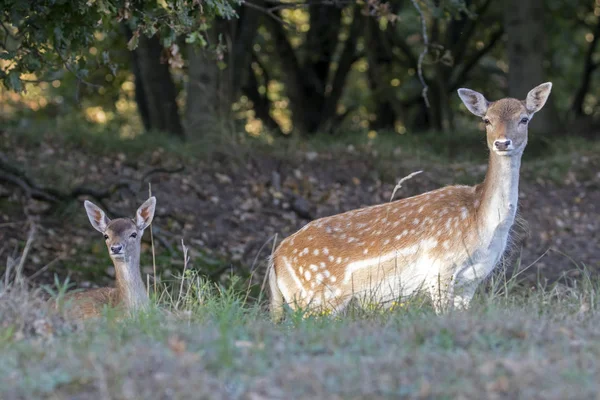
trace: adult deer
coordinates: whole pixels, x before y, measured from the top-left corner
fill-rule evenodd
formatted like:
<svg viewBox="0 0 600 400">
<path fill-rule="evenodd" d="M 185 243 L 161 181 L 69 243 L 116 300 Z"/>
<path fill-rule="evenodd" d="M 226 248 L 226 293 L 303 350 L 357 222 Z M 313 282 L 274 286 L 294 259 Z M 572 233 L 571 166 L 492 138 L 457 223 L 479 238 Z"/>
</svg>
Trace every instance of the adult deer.
<svg viewBox="0 0 600 400">
<path fill-rule="evenodd" d="M 89 201 L 85 201 L 84 205 L 91 225 L 103 235 L 116 272 L 116 288 L 106 287 L 65 295 L 68 315 L 77 319 L 85 319 L 99 316 L 104 306 L 116 307 L 129 311 L 147 307 L 149 300 L 140 272 L 141 239 L 144 231 L 151 223 L 155 212 L 156 201 L 155 197 L 151 197 L 138 208 L 134 219 L 122 218 L 110 220 L 100 208 Z"/>
<path fill-rule="evenodd" d="M 515 219 L 518 200 L 519 172 L 522 154 L 526 145 L 529 120 L 544 106 L 553 85 L 549 81 L 531 90 L 524 101 L 508 97 L 491 103 L 480 93 L 467 89 L 459 89 L 458 94 L 469 111 L 482 118 L 486 126 L 489 164 L 485 180 L 477 186 L 449 186 L 406 199 L 351 211 L 313 221 L 283 241 L 273 254 L 269 272 L 272 317 L 280 319 L 285 302 L 292 308 L 325 308 L 335 313 L 344 309 L 352 298 L 360 298 L 385 306 L 395 301 L 423 290 L 430 295 L 437 313 L 452 305 L 459 308 L 467 308 L 478 285 L 492 271 L 505 250 L 511 227 Z"/>
</svg>

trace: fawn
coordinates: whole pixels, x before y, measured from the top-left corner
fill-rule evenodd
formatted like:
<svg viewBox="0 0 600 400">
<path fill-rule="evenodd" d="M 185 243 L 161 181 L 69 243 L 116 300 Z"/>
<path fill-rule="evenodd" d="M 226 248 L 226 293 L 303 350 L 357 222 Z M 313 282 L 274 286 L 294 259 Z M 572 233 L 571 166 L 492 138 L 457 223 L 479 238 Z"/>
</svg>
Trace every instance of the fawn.
<svg viewBox="0 0 600 400">
<path fill-rule="evenodd" d="M 91 225 L 103 235 L 116 272 L 116 288 L 106 287 L 65 295 L 68 309 L 68 315 L 77 319 L 85 319 L 99 316 L 104 306 L 118 307 L 128 311 L 144 308 L 150 303 L 140 272 L 140 262 L 141 240 L 144 231 L 151 223 L 154 216 L 156 203 L 155 197 L 151 197 L 138 208 L 134 219 L 122 218 L 110 220 L 100 208 L 89 201 L 85 201 L 84 205 Z"/>
<path fill-rule="evenodd" d="M 438 314 L 448 307 L 467 308 L 477 287 L 495 267 L 505 250 L 511 227 L 515 219 L 518 200 L 519 171 L 522 155 L 527 142 L 528 122 L 543 107 L 553 86 L 549 81 L 532 89 L 523 101 L 511 98 L 490 102 L 480 93 L 467 89 L 459 89 L 458 94 L 469 111 L 482 118 L 486 126 L 489 163 L 485 181 L 475 186 L 449 186 L 409 198 L 355 210 L 313 221 L 283 241 L 274 252 L 269 265 L 269 279 L 272 318 L 281 319 L 284 302 L 292 308 L 324 309 L 336 313 L 342 311 L 353 298 L 363 298 L 386 307 L 401 298 L 423 291 L 429 294 Z"/>
</svg>

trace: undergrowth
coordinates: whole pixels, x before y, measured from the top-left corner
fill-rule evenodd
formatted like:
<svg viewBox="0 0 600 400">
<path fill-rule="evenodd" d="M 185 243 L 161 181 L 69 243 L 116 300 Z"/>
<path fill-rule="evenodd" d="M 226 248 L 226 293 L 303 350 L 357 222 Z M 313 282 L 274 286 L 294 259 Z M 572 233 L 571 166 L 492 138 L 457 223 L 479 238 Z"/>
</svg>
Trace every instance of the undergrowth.
<svg viewBox="0 0 600 400">
<path fill-rule="evenodd" d="M 315 314 L 305 310 L 290 311 L 279 325 L 270 322 L 264 301 L 258 301 L 245 282 L 235 282 L 226 286 L 207 281 L 194 270 L 186 269 L 179 278 L 158 283 L 156 291 L 149 289 L 154 304 L 149 309 L 129 316 L 107 308 L 103 317 L 80 325 L 67 320 L 42 289 L 32 289 L 13 283 L 0 285 L 0 391 L 3 399 L 64 398 L 146 399 L 179 398 L 241 399 L 328 398 L 543 398 L 547 399 L 588 398 L 598 391 L 600 320 L 597 295 L 600 287 L 581 266 L 583 279 L 566 284 L 523 286 L 518 268 L 510 274 L 498 271 L 478 293 L 469 311 L 453 311 L 437 316 L 428 301 L 418 297 L 401 300 L 391 310 L 379 306 L 352 308 L 340 315 Z M 64 292 L 65 284 L 57 283 L 53 294 Z"/>
</svg>

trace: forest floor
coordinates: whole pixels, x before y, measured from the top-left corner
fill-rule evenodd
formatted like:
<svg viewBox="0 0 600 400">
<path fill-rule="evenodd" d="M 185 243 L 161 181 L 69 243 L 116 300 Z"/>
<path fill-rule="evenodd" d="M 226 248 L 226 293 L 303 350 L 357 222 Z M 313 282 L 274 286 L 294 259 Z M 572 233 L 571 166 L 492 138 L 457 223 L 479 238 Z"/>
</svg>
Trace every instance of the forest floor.
<svg viewBox="0 0 600 400">
<path fill-rule="evenodd" d="M 39 185 L 67 192 L 82 186 L 102 192 L 115 189 L 98 204 L 107 209 L 109 216 L 131 216 L 148 195 L 148 182 L 159 203 L 153 224 L 158 272 L 166 279 L 182 267 L 181 238 L 191 248 L 192 266 L 216 279 L 226 271 L 248 277 L 254 270 L 259 282 L 275 239 L 279 242 L 312 219 L 389 201 L 398 180 L 414 171 L 423 170 L 421 174 L 404 183 L 394 199 L 407 197 L 450 184 L 475 184 L 483 179 L 487 165 L 485 143 L 477 141 L 463 149 L 459 146 L 455 153 L 476 154 L 474 159 L 457 161 L 435 154 L 424 145 L 406 144 L 393 137 L 347 144 L 332 140 L 328 143 L 284 141 L 276 146 L 226 137 L 214 142 L 179 144 L 148 136 L 126 141 L 95 134 L 17 131 L 13 130 L 0 133 L 0 151 Z M 519 210 L 524 223 L 517 227 L 510 266 L 529 267 L 523 276 L 531 281 L 554 281 L 563 276 L 577 277 L 582 267 L 600 272 L 600 150 L 597 143 L 571 144 L 567 141 L 557 150 L 547 150 L 543 156 L 533 157 L 526 152 L 523 160 Z M 82 204 L 85 195 L 59 207 L 27 198 L 24 192 L 0 183 L 0 257 L 17 257 L 29 235 L 32 220 L 37 227 L 25 273 L 40 282 L 51 282 L 55 273 L 64 279 L 67 273 L 82 287 L 110 282 L 114 273 L 100 235 L 89 225 Z M 151 273 L 150 235 L 145 233 L 142 266 L 146 273 Z"/>
<path fill-rule="evenodd" d="M 481 180 L 485 172 L 485 145 L 480 141 L 463 152 L 483 155 L 461 162 L 437 155 L 423 145 L 393 144 L 397 139 L 342 144 L 289 142 L 276 146 L 226 138 L 215 143 L 176 144 L 149 136 L 129 141 L 79 134 L 25 131 L 0 132 L 0 153 L 40 185 L 66 194 L 81 186 L 99 191 L 118 187 L 101 200 L 110 216 L 130 216 L 148 195 L 148 181 L 159 203 L 153 226 L 157 268 L 161 276 L 153 309 L 124 319 L 109 309 L 102 318 L 81 326 L 65 320 L 62 312 L 48 307 L 46 290 L 34 288 L 70 275 L 80 288 L 112 282 L 113 273 L 101 236 L 90 227 L 81 204 L 85 196 L 59 206 L 29 199 L 24 191 L 0 183 L 0 258 L 20 256 L 29 243 L 23 263 L 33 289 L 23 291 L 0 282 L 0 398 L 5 399 L 159 399 L 182 398 L 215 399 L 480 399 L 484 398 L 575 399 L 595 398 L 600 389 L 599 245 L 600 152 L 597 144 L 563 144 L 560 151 L 550 151 L 542 157 L 524 156 L 520 205 L 528 229 L 520 229 L 508 269 L 520 262 L 521 276 L 505 279 L 505 275 L 495 275 L 477 295 L 470 310 L 436 316 L 427 300 L 415 298 L 390 311 L 379 309 L 360 310 L 352 307 L 342 316 L 310 316 L 301 311 L 289 313 L 281 324 L 270 323 L 264 301 L 257 301 L 244 278 L 255 272 L 252 282 L 260 282 L 276 234 L 278 242 L 311 219 L 367 205 L 389 201 L 396 181 L 414 171 L 425 171 L 405 183 L 395 198 L 406 197 L 452 183 L 472 184 Z M 183 285 L 169 285 L 182 268 L 181 239 L 191 248 L 191 266 Z M 145 273 L 152 273 L 150 234 L 145 233 L 142 266 Z M 178 287 L 186 288 L 184 298 L 177 294 Z"/>
</svg>

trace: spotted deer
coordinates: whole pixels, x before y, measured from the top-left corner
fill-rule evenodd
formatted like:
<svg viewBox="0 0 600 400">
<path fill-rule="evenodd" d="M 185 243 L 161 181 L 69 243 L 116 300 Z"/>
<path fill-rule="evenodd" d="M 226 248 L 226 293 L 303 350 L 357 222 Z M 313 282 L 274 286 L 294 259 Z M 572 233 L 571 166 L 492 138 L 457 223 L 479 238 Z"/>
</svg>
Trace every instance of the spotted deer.
<svg viewBox="0 0 600 400">
<path fill-rule="evenodd" d="M 532 89 L 523 101 L 511 98 L 490 102 L 479 92 L 459 88 L 458 93 L 467 109 L 484 120 L 489 151 L 489 163 L 484 182 L 475 186 L 448 186 L 413 197 L 350 211 L 310 222 L 299 231 L 282 241 L 272 256 L 269 271 L 272 316 L 276 320 L 281 319 L 284 303 L 292 308 L 323 309 L 336 313 L 342 311 L 353 297 L 386 307 L 401 299 L 422 291 L 429 295 L 438 314 L 449 307 L 467 308 L 479 283 L 489 275 L 504 253 L 517 210 L 520 162 L 527 140 L 528 125 L 533 115 L 543 107 L 550 93 L 552 85 L 549 81 Z"/>
<path fill-rule="evenodd" d="M 69 317 L 77 319 L 85 319 L 99 316 L 104 306 L 116 307 L 128 311 L 144 308 L 149 304 L 149 298 L 141 277 L 140 268 L 141 239 L 144 231 L 151 223 L 154 216 L 156 201 L 155 197 L 151 197 L 138 208 L 134 219 L 122 218 L 110 220 L 99 207 L 86 200 L 84 204 L 88 218 L 92 226 L 103 235 L 115 269 L 116 277 L 116 288 L 106 287 L 69 294 L 64 299 Z"/>
</svg>

